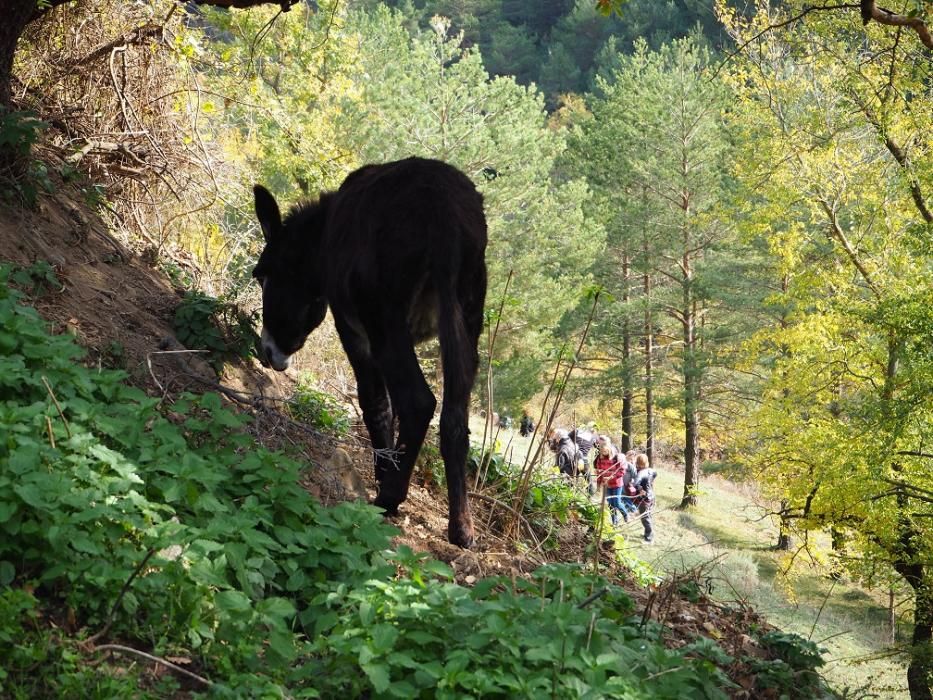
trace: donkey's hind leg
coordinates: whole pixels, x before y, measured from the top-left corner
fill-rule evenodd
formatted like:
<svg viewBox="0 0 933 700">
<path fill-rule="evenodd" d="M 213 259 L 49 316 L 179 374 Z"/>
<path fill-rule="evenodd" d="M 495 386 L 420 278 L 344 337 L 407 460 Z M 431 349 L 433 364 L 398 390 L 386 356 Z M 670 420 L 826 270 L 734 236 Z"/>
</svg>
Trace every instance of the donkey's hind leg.
<svg viewBox="0 0 933 700">
<path fill-rule="evenodd" d="M 411 474 L 436 406 L 436 400 L 423 376 L 407 326 L 394 327 L 393 332 L 387 333 L 383 347 L 377 356 L 391 398 L 393 410 L 399 421 L 396 449 L 397 455 L 396 468 L 386 468 L 379 484 L 379 493 L 374 504 L 385 509 L 390 514 L 397 512 L 399 504 L 407 498 Z"/>
<path fill-rule="evenodd" d="M 467 496 L 466 463 L 469 447 L 468 419 L 470 394 L 478 367 L 477 341 L 482 328 L 483 296 L 471 289 L 472 294 L 467 293 L 460 295 L 468 301 L 464 306 L 451 292 L 442 298 L 440 333 L 444 382 L 443 402 L 440 423 L 440 446 L 448 487 L 449 513 L 448 538 L 451 543 L 466 548 L 472 546 L 475 540 L 474 529 Z M 485 292 L 485 270 L 481 268 L 471 279 L 476 288 Z"/>
</svg>

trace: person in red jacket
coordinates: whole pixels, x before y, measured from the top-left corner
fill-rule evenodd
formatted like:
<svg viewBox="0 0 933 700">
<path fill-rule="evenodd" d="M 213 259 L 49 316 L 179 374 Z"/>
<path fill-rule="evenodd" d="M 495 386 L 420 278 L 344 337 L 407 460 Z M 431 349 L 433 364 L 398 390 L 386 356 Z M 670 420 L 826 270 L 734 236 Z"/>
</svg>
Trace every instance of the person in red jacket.
<svg viewBox="0 0 933 700">
<path fill-rule="evenodd" d="M 627 520 L 627 513 L 623 506 L 622 497 L 623 478 L 627 463 L 624 455 L 620 454 L 607 436 L 599 436 L 595 442 L 597 454 L 594 464 L 598 483 L 604 485 L 606 489 L 606 497 L 610 512 L 612 523 L 615 527 L 618 523 L 618 514 L 622 514 L 623 520 Z"/>
</svg>

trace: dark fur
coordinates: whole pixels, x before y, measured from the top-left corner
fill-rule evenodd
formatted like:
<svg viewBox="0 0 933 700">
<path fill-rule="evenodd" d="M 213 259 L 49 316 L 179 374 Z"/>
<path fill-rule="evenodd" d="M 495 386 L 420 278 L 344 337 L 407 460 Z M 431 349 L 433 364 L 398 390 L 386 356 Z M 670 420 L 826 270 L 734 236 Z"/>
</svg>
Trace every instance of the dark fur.
<svg viewBox="0 0 933 700">
<path fill-rule="evenodd" d="M 274 342 L 263 353 L 289 355 L 299 349 L 330 307 L 340 337 L 356 376 L 361 409 L 374 449 L 396 448 L 397 464 L 377 453 L 375 464 L 378 493 L 375 503 L 393 515 L 407 496 L 411 472 L 437 403 L 419 367 L 414 345 L 437 335 L 441 345 L 444 391 L 440 423 L 440 449 L 445 464 L 450 508 L 448 536 L 452 543 L 468 548 L 475 539 L 466 493 L 465 465 L 468 448 L 468 401 L 478 365 L 477 342 L 482 326 L 486 284 L 485 250 L 488 238 L 481 196 L 467 176 L 441 161 L 412 158 L 391 163 L 366 166 L 349 175 L 336 193 L 323 193 L 318 202 L 295 207 L 282 222 L 274 198 L 260 186 L 255 187 L 256 211 L 268 241 L 253 274 L 263 285 L 263 330 Z M 398 437 L 394 435 L 394 418 L 398 418 Z"/>
</svg>

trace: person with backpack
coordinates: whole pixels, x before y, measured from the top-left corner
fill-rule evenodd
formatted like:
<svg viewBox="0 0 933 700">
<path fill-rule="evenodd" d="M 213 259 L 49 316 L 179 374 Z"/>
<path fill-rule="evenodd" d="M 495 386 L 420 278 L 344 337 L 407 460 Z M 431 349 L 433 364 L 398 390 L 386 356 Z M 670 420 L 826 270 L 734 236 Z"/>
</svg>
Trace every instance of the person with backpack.
<svg viewBox="0 0 933 700">
<path fill-rule="evenodd" d="M 596 483 L 589 465 L 589 454 L 593 446 L 596 439 L 596 435 L 586 427 L 578 428 L 571 430 L 569 434 L 570 438 L 578 448 L 583 463 L 580 471 L 587 481 L 587 489 L 590 496 L 596 495 Z"/>
<path fill-rule="evenodd" d="M 636 454 L 636 450 L 631 450 L 622 457 L 625 465 L 622 477 L 622 493 L 620 499 L 624 514 L 626 523 L 629 516 L 637 512 L 637 508 L 633 500 L 636 493 L 635 482 L 637 475 L 637 469 L 635 465 Z"/>
<path fill-rule="evenodd" d="M 523 410 L 522 416 L 520 420 L 520 435 L 523 437 L 528 437 L 534 433 L 535 425 L 533 420 L 528 413 L 527 410 Z"/>
<path fill-rule="evenodd" d="M 627 462 L 624 456 L 620 454 L 607 436 L 598 436 L 595 441 L 596 455 L 594 459 L 594 466 L 597 482 L 606 488 L 606 500 L 608 505 L 613 526 L 617 526 L 619 513 L 626 522 L 629 517 L 622 505 L 623 475 L 627 466 Z"/>
<path fill-rule="evenodd" d="M 596 439 L 596 435 L 585 427 L 580 428 L 578 427 L 570 431 L 569 435 L 571 440 L 573 440 L 579 449 L 585 462 L 588 462 L 588 456 L 593 446 Z"/>
<path fill-rule="evenodd" d="M 644 540 L 649 543 L 653 541 L 653 527 L 651 514 L 655 501 L 655 495 L 653 486 L 657 471 L 651 468 L 646 454 L 637 454 L 635 461 L 637 472 L 634 483 L 636 491 L 634 501 L 640 515 L 644 528 Z"/>
<path fill-rule="evenodd" d="M 560 429 L 555 429 L 550 435 L 548 443 L 551 451 L 555 453 L 556 465 L 560 473 L 573 478 L 577 477 L 579 466 L 579 450 L 576 445 L 570 437 L 566 430 Z"/>
</svg>

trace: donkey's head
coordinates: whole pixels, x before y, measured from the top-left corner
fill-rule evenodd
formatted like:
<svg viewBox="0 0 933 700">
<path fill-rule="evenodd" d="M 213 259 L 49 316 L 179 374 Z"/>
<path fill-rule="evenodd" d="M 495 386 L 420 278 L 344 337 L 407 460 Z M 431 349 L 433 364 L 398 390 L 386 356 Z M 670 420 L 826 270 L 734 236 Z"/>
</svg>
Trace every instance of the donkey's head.
<svg viewBox="0 0 933 700">
<path fill-rule="evenodd" d="M 326 313 L 327 303 L 311 263 L 312 247 L 323 225 L 323 209 L 318 205 L 307 205 L 289 215 L 284 222 L 274 196 L 259 184 L 254 189 L 255 209 L 266 243 L 252 274 L 262 288 L 263 306 L 263 326 L 261 336 L 261 360 L 280 372 L 289 366 L 291 356 L 301 348 L 308 336 L 322 321 Z"/>
</svg>

